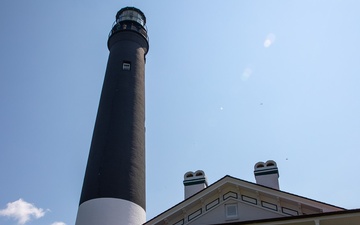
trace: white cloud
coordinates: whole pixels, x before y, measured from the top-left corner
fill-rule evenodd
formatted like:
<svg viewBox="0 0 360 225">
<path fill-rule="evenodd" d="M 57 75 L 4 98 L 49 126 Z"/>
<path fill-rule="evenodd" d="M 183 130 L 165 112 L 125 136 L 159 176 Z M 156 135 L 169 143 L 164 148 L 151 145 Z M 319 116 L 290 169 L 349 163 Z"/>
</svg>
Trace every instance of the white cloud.
<svg viewBox="0 0 360 225">
<path fill-rule="evenodd" d="M 250 76 L 251 76 L 253 72 L 251 68 L 247 67 L 249 68 L 245 68 L 245 70 L 244 70 L 242 75 L 241 78 L 244 82 L 245 81 L 248 80 Z"/>
<path fill-rule="evenodd" d="M 25 201 L 20 198 L 19 200 L 13 202 L 7 203 L 7 207 L 4 209 L 0 210 L 0 216 L 4 216 L 8 217 L 13 218 L 18 221 L 18 224 L 24 224 L 33 218 L 37 219 L 42 217 L 45 215 L 45 211 L 41 208 L 38 208 L 34 205 Z"/>
<path fill-rule="evenodd" d="M 63 222 L 55 222 L 50 225 L 67 225 Z"/>
<path fill-rule="evenodd" d="M 275 35 L 273 33 L 269 33 L 266 38 L 264 42 L 264 47 L 267 48 L 271 46 L 275 41 Z"/>
</svg>

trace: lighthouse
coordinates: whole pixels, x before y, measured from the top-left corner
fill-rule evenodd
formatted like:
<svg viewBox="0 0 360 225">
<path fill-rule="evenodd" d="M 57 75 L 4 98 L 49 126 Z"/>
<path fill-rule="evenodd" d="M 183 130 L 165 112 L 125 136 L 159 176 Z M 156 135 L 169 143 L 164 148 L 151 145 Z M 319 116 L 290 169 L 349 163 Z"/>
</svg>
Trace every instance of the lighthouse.
<svg viewBox="0 0 360 225">
<path fill-rule="evenodd" d="M 146 18 L 143 12 L 133 7 L 124 7 L 116 15 L 116 19 L 109 35 L 107 46 L 110 51 L 99 105 L 84 179 L 76 221 L 76 225 L 141 225 L 146 221 L 145 210 L 145 63 L 149 45 L 146 24 Z"/>
</svg>

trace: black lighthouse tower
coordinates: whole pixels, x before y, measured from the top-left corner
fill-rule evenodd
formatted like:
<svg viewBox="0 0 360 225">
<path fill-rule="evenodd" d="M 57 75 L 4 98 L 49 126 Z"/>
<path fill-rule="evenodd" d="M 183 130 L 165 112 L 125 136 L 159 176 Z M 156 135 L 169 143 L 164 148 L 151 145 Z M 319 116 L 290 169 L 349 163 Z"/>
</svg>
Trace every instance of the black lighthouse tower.
<svg viewBox="0 0 360 225">
<path fill-rule="evenodd" d="M 96 120 L 86 170 L 76 222 L 76 225 L 142 225 L 145 221 L 145 99 L 145 57 L 149 48 L 146 26 L 146 17 L 139 9 L 132 7 L 127 7 L 122 9 L 117 13 L 115 22 L 108 39 L 108 48 L 110 52 L 106 71 Z"/>
</svg>

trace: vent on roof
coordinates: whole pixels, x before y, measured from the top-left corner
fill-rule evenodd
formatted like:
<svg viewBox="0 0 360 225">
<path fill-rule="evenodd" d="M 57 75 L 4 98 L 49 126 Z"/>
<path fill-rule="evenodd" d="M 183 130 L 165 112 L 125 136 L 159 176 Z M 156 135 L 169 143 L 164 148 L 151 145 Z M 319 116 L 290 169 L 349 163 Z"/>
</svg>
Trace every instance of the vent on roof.
<svg viewBox="0 0 360 225">
<path fill-rule="evenodd" d="M 238 208 L 237 204 L 226 204 L 225 206 L 225 210 L 226 220 L 228 220 L 237 219 L 238 217 Z"/>
</svg>

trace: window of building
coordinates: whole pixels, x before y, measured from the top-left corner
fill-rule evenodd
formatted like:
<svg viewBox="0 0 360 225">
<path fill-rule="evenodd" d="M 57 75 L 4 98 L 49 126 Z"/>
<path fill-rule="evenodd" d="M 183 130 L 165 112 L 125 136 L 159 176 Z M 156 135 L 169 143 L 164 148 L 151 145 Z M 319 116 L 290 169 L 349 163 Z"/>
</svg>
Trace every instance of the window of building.
<svg viewBox="0 0 360 225">
<path fill-rule="evenodd" d="M 131 63 L 129 62 L 123 62 L 123 70 L 131 70 Z"/>
<path fill-rule="evenodd" d="M 236 219 L 238 218 L 238 208 L 237 204 L 226 204 L 225 207 L 225 212 L 226 218 L 227 220 Z"/>
</svg>

